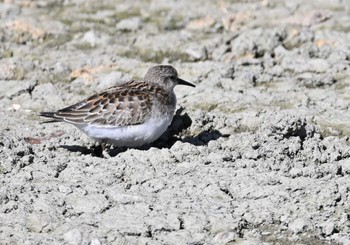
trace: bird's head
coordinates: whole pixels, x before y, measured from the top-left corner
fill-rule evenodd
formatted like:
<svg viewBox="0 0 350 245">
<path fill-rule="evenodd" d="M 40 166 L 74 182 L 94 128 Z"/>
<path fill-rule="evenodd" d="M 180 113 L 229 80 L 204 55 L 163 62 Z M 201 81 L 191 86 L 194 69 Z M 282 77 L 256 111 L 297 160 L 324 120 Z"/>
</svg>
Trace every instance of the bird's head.
<svg viewBox="0 0 350 245">
<path fill-rule="evenodd" d="M 158 65 L 149 69 L 145 76 L 144 77 L 144 81 L 149 83 L 153 83 L 161 86 L 167 90 L 173 90 L 173 88 L 177 85 L 183 85 L 195 87 L 195 85 L 179 78 L 177 72 L 175 68 L 169 65 Z"/>
</svg>

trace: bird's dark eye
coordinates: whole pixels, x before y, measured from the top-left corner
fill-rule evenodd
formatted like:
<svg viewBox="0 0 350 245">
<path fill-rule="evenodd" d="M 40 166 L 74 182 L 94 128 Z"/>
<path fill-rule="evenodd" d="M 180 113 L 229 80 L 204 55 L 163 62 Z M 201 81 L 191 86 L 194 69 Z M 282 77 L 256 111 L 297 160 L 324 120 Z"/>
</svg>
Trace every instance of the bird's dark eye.
<svg viewBox="0 0 350 245">
<path fill-rule="evenodd" d="M 177 78 L 175 76 L 171 76 L 169 77 L 171 80 L 175 80 Z"/>
</svg>

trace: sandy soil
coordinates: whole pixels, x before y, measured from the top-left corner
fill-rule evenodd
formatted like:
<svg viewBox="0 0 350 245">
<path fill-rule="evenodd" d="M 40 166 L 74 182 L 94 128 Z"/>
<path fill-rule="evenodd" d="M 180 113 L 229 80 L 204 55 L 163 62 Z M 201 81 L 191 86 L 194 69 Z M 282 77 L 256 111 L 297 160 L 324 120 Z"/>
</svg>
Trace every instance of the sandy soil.
<svg viewBox="0 0 350 245">
<path fill-rule="evenodd" d="M 350 107 L 350 2 L 338 0 L 295 1 L 281 0 L 153 1 L 81 0 L 41 1 L 6 0 L 0 3 L 0 204 L 0 244 L 308 244 L 350 244 L 350 148 L 349 143 Z M 139 149 L 109 149 L 111 158 L 103 158 L 97 154 L 95 144 L 73 126 L 65 124 L 42 124 L 37 112 L 58 109 L 76 102 L 92 93 L 133 78 L 141 78 L 152 65 L 170 62 L 177 70 L 182 78 L 196 84 L 196 88 L 176 87 L 179 108 L 170 129 L 150 147 Z"/>
</svg>

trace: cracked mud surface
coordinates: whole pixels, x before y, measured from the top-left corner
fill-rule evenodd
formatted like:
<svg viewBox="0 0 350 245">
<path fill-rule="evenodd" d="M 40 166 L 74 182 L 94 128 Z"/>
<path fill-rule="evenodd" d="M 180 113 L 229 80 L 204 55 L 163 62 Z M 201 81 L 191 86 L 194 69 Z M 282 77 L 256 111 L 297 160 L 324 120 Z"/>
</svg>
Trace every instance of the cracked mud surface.
<svg viewBox="0 0 350 245">
<path fill-rule="evenodd" d="M 284 244 L 350 244 L 350 156 L 349 137 L 350 73 L 349 69 L 350 45 L 350 5 L 345 1 L 280 1 L 276 0 L 252 1 L 141 1 L 130 3 L 115 0 L 103 1 L 31 1 L 9 0 L 0 3 L 0 179 L 0 244 Z M 73 126 L 65 124 L 42 124 L 37 112 L 61 108 L 118 83 L 143 76 L 148 68 L 159 63 L 170 63 L 178 70 L 180 77 L 196 84 L 197 88 L 177 87 L 178 111 L 169 130 L 151 146 L 140 149 L 109 149 L 111 158 L 100 158 L 93 142 Z"/>
</svg>

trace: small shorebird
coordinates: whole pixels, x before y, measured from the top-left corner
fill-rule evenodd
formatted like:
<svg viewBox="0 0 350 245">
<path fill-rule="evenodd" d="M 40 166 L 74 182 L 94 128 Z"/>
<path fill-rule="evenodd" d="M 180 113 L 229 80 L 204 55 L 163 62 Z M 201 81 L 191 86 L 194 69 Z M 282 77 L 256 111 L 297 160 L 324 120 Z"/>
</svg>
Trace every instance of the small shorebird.
<svg viewBox="0 0 350 245">
<path fill-rule="evenodd" d="M 176 97 L 174 91 L 176 85 L 196 86 L 179 78 L 176 69 L 169 65 L 159 65 L 149 69 L 143 79 L 139 81 L 133 80 L 121 85 L 112 87 L 98 94 L 93 95 L 84 100 L 55 112 L 41 112 L 40 115 L 45 117 L 52 118 L 51 122 L 66 122 L 74 125 L 91 138 L 102 143 L 107 143 L 117 146 L 136 147 L 151 143 L 160 137 L 166 130 L 173 118 L 176 107 Z"/>
</svg>

